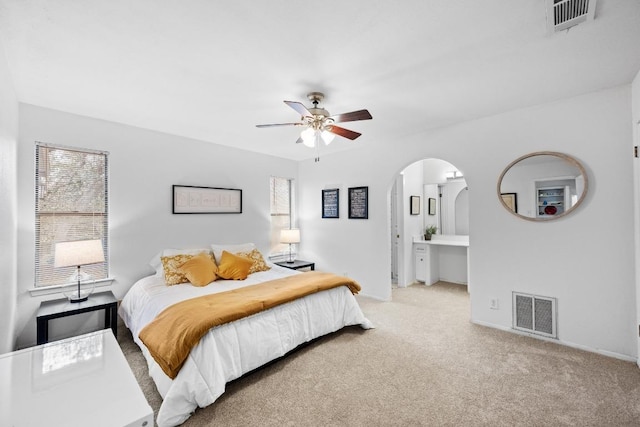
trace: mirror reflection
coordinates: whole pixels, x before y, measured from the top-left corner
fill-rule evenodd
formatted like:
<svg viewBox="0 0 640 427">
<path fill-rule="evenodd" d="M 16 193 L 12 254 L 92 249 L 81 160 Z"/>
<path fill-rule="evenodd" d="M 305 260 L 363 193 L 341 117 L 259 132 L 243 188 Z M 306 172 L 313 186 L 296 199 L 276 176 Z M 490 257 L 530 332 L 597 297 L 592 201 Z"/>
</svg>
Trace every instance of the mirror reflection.
<svg viewBox="0 0 640 427">
<path fill-rule="evenodd" d="M 512 213 L 525 219 L 540 221 L 556 219 L 573 211 L 584 199 L 588 186 L 587 176 L 583 167 L 577 160 L 563 153 L 549 152 L 539 152 L 523 156 L 511 163 L 503 172 L 498 183 L 498 194 L 502 205 Z"/>
<path fill-rule="evenodd" d="M 423 228 L 434 226 L 438 229 L 437 234 L 450 235 L 469 235 L 469 216 L 468 187 L 461 171 L 450 163 L 439 159 L 427 159 L 422 161 L 423 173 L 423 196 L 425 203 L 425 214 L 423 218 Z"/>
</svg>

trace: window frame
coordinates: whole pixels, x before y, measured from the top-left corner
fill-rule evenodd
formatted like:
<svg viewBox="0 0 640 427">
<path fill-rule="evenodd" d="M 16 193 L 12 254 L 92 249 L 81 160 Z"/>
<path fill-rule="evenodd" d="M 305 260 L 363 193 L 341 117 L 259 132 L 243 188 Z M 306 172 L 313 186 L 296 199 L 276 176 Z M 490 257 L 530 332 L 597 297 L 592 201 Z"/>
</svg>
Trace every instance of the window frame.
<svg viewBox="0 0 640 427">
<path fill-rule="evenodd" d="M 285 229 L 296 228 L 297 221 L 296 186 L 294 178 L 271 175 L 269 179 L 269 207 L 270 213 L 271 235 L 270 243 L 271 247 L 269 257 L 271 259 L 283 258 L 289 255 L 289 244 L 283 244 L 279 242 L 280 230 Z M 287 184 L 287 191 L 289 200 L 287 213 L 274 212 L 274 180 L 286 180 Z M 283 218 L 288 216 L 288 224 L 275 224 L 274 218 Z"/>
<path fill-rule="evenodd" d="M 104 263 L 97 264 L 94 273 L 97 269 L 99 274 L 92 276 L 90 283 L 99 283 L 110 284 L 109 235 L 109 152 L 106 151 L 53 144 L 36 141 L 35 145 L 34 202 L 34 274 L 32 295 L 42 294 L 49 289 L 55 290 L 66 285 L 71 281 L 59 279 L 51 270 L 53 261 L 51 255 L 53 251 L 50 245 L 48 250 L 43 247 L 49 244 L 54 245 L 58 242 L 73 240 L 93 239 L 97 238 L 101 239 L 105 257 Z M 53 209 L 45 211 L 42 207 L 44 197 L 42 193 L 46 191 L 46 182 L 50 177 L 49 150 L 58 150 L 86 155 L 102 156 L 104 172 L 94 176 L 98 182 L 104 179 L 104 193 L 100 206 L 103 212 L 98 212 L 99 208 L 91 212 L 71 209 L 65 212 L 60 212 Z M 102 235 L 96 237 L 95 229 L 92 233 L 67 232 L 63 234 L 67 237 L 72 236 L 81 238 L 49 239 L 50 243 L 42 243 L 42 218 L 55 217 L 56 214 L 76 219 L 91 216 L 92 220 L 92 229 L 96 228 L 94 218 L 98 218 L 98 227 Z M 46 161 L 43 157 L 41 150 L 45 150 Z M 69 168 L 77 167 L 77 164 L 69 164 Z M 47 171 L 43 179 L 43 171 Z M 66 269 L 74 269 L 72 266 Z"/>
</svg>

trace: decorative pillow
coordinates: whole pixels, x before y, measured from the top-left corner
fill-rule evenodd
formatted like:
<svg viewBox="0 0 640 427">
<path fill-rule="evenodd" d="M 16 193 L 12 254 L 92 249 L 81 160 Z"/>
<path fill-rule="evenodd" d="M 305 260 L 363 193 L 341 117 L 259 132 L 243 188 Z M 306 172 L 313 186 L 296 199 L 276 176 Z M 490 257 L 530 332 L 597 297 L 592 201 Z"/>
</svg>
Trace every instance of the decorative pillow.
<svg viewBox="0 0 640 427">
<path fill-rule="evenodd" d="M 177 254 L 179 255 L 167 256 L 162 256 L 161 260 L 164 272 L 165 283 L 169 286 L 189 282 L 189 281 L 185 275 L 179 271 L 179 267 L 181 266 L 195 256 L 197 254 Z"/>
<path fill-rule="evenodd" d="M 235 255 L 237 255 L 245 257 L 252 260 L 252 265 L 248 273 L 251 274 L 262 271 L 267 271 L 271 269 L 266 263 L 262 255 L 258 249 L 254 249 L 249 252 L 240 252 Z"/>
<path fill-rule="evenodd" d="M 221 262 L 222 252 L 226 251 L 232 254 L 235 254 L 239 252 L 247 252 L 251 251 L 256 248 L 254 243 L 245 243 L 241 244 L 212 244 L 211 248 L 214 254 L 214 259 L 219 266 Z"/>
<path fill-rule="evenodd" d="M 156 274 L 164 274 L 163 264 L 160 257 L 166 257 L 178 255 L 182 254 L 191 255 L 196 255 L 202 253 L 210 253 L 212 249 L 204 247 L 206 248 L 170 249 L 165 249 L 156 254 L 150 261 L 149 264 L 156 272 Z"/>
<path fill-rule="evenodd" d="M 201 254 L 194 256 L 179 267 L 177 271 L 185 276 L 192 285 L 200 287 L 205 286 L 216 280 L 216 273 L 218 268 L 213 260 L 212 255 L 205 253 L 201 253 Z"/>
<path fill-rule="evenodd" d="M 250 269 L 253 263 L 253 261 L 245 257 L 232 254 L 226 251 L 223 251 L 221 257 L 221 261 L 218 265 L 218 270 L 217 274 L 220 278 L 232 280 L 243 280 L 247 278 Z"/>
</svg>

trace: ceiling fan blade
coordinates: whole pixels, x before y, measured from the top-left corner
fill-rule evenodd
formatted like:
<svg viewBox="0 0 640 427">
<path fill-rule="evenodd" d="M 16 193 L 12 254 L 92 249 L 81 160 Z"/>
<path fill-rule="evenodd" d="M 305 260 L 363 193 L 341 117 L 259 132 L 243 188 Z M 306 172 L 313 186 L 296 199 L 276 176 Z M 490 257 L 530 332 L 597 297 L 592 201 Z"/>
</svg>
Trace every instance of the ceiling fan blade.
<svg viewBox="0 0 640 427">
<path fill-rule="evenodd" d="M 328 117 L 337 123 L 342 122 L 346 122 L 362 120 L 368 120 L 373 118 L 367 109 L 360 110 L 341 114 L 339 114 Z"/>
<path fill-rule="evenodd" d="M 333 125 L 335 126 L 327 127 L 326 130 L 330 132 L 349 139 L 354 140 L 360 136 L 361 136 L 361 133 L 360 133 L 353 131 L 340 127 Z"/>
<path fill-rule="evenodd" d="M 285 105 L 286 104 L 297 112 L 303 117 L 308 116 L 312 116 L 312 115 L 309 111 L 304 105 L 299 102 L 291 101 L 284 101 Z"/>
<path fill-rule="evenodd" d="M 303 123 L 299 123 L 297 122 L 295 123 L 289 123 L 269 124 L 264 124 L 256 125 L 256 127 L 261 128 L 271 127 L 288 126 L 299 126 L 303 125 Z"/>
</svg>

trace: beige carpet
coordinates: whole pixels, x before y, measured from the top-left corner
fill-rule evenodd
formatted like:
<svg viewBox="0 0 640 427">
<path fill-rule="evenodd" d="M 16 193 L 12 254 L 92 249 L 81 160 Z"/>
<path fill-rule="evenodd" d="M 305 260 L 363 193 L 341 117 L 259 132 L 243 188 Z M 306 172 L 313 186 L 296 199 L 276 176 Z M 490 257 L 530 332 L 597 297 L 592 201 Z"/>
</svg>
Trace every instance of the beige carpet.
<svg viewBox="0 0 640 427">
<path fill-rule="evenodd" d="M 393 302 L 380 302 L 358 296 L 363 312 L 377 327 L 366 332 L 357 327 L 350 327 L 315 342 L 266 367 L 229 384 L 226 393 L 211 406 L 197 410 L 184 426 L 490 426 L 640 426 L 640 369 L 634 364 L 506 332 L 470 324 L 469 319 L 469 299 L 464 286 L 440 283 L 433 286 L 416 285 L 393 290 Z M 146 372 L 146 362 L 124 327 L 118 339 L 152 408 L 157 413 L 161 400 Z"/>
</svg>

